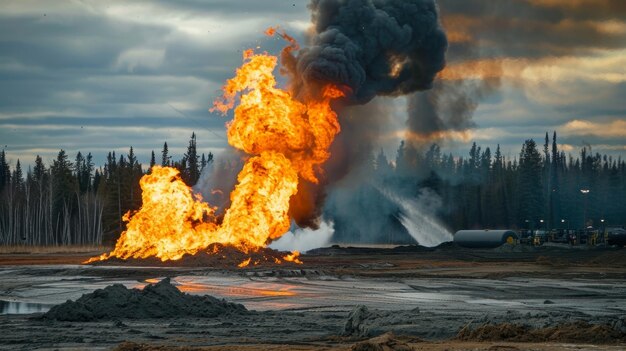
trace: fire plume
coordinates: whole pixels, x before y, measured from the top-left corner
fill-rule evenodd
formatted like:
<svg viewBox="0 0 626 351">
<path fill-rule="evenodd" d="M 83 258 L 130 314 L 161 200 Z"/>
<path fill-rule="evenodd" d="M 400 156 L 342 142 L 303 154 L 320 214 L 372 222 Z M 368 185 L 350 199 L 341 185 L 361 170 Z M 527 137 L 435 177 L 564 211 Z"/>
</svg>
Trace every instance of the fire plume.
<svg viewBox="0 0 626 351">
<path fill-rule="evenodd" d="M 306 102 L 301 102 L 293 98 L 289 92 L 276 87 L 276 80 L 273 73 L 277 65 L 277 57 L 261 54 L 256 55 L 249 50 L 244 53 L 245 64 L 237 72 L 236 77 L 229 80 L 225 86 L 223 99 L 217 100 L 214 104 L 214 109 L 223 113 L 234 108 L 237 95 L 241 93 L 239 104 L 234 111 L 235 116 L 228 129 L 228 140 L 231 145 L 250 154 L 259 154 L 265 151 L 272 151 L 282 154 L 289 159 L 300 176 L 309 181 L 317 184 L 316 168 L 330 157 L 328 150 L 340 128 L 336 113 L 330 108 L 330 101 L 344 95 L 338 88 L 331 86 L 324 87 L 321 100 L 313 99 Z"/>
<path fill-rule="evenodd" d="M 330 157 L 329 148 L 340 129 L 336 114 L 331 107 L 332 101 L 343 96 L 343 92 L 335 86 L 329 85 L 323 87 L 317 96 L 298 100 L 288 91 L 278 88 L 274 73 L 279 59 L 267 54 L 257 54 L 247 49 L 243 55 L 244 63 L 223 88 L 223 97 L 214 102 L 214 111 L 226 112 L 234 108 L 234 119 L 228 124 L 227 137 L 230 145 L 250 155 L 238 177 L 238 183 L 230 195 L 231 203 L 220 224 L 214 216 L 214 209 L 191 191 L 174 168 L 156 166 L 140 180 L 143 204 L 138 212 L 125 214 L 124 220 L 128 222 L 126 231 L 122 233 L 113 251 L 87 261 L 91 262 L 116 257 L 122 259 L 156 257 L 163 261 L 180 259 L 187 254 L 192 255 L 201 251 L 215 254 L 216 243 L 233 246 L 245 254 L 255 251 L 287 232 L 291 221 L 289 214 L 290 198 L 297 193 L 301 179 L 317 183 L 321 174 L 321 165 Z M 300 263 L 298 251 L 282 257 L 283 261 Z M 257 264 L 249 258 L 243 260 L 239 267 Z"/>
</svg>

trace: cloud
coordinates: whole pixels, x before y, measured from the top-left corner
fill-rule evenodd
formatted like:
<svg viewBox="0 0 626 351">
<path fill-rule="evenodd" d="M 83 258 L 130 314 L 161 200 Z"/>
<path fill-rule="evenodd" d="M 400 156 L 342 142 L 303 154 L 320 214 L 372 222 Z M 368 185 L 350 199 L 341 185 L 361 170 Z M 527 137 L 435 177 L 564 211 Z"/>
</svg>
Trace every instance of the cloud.
<svg viewBox="0 0 626 351">
<path fill-rule="evenodd" d="M 119 55 L 115 64 L 116 67 L 124 69 L 131 73 L 138 67 L 143 67 L 151 69 L 156 69 L 161 66 L 164 60 L 165 50 L 142 48 L 133 48 L 123 52 Z"/>
<path fill-rule="evenodd" d="M 621 31 L 626 13 L 626 4 L 619 0 L 577 1 L 529 1 L 501 0 L 495 7 L 490 1 L 478 0 L 457 1 L 453 0 L 440 0 L 439 4 L 443 15 L 443 24 L 449 34 L 453 59 L 458 59 L 467 54 L 515 57 L 532 57 L 559 56 L 587 52 L 596 48 L 613 49 L 623 48 L 626 33 Z M 478 45 L 480 50 L 475 50 Z"/>
<path fill-rule="evenodd" d="M 225 119 L 208 113 L 207 109 L 223 82 L 236 68 L 244 48 L 260 45 L 278 51 L 279 41 L 265 38 L 261 31 L 276 20 L 260 14 L 274 12 L 290 29 L 307 20 L 308 15 L 301 6 L 284 6 L 284 2 L 274 1 L 259 3 L 234 4 L 224 1 L 183 2 L 117 1 L 102 2 L 94 1 L 53 2 L 24 0 L 19 2 L 0 1 L 0 76 L 4 83 L 0 87 L 0 139 L 11 157 L 34 159 L 35 153 L 43 153 L 51 157 L 62 147 L 71 154 L 78 151 L 99 153 L 95 161 L 103 161 L 106 150 L 126 150 L 131 142 L 139 150 L 159 149 L 167 139 L 173 152 L 182 152 L 192 131 L 198 133 L 198 142 L 205 152 L 220 150 L 226 146 L 225 138 L 215 136 L 225 134 Z M 149 156 L 148 152 L 141 156 L 146 163 Z"/>
<path fill-rule="evenodd" d="M 618 138 L 624 138 L 621 140 L 626 140 L 626 119 L 618 119 L 620 120 L 615 120 L 604 123 L 594 122 L 582 120 L 573 120 L 566 123 L 561 129 L 568 135 L 578 135 L 582 136 L 589 135 L 593 135 L 601 137 Z"/>
<path fill-rule="evenodd" d="M 158 151 L 166 139 L 174 153 L 182 154 L 192 130 L 198 134 L 198 142 L 205 152 L 219 150 L 227 144 L 213 133 L 224 134 L 226 118 L 209 114 L 207 110 L 225 80 L 231 76 L 240 62 L 242 49 L 259 46 L 270 53 L 278 53 L 283 44 L 280 39 L 266 37 L 261 33 L 268 25 L 280 25 L 304 43 L 304 34 L 311 24 L 306 1 L 262 0 L 105 1 L 0 0 L 0 117 L 0 149 L 6 145 L 10 157 L 30 162 L 38 152 L 52 157 L 63 147 L 71 154 L 93 151 L 96 161 L 103 161 L 107 150 L 125 152 L 132 142 L 144 163 L 148 161 L 150 149 Z M 502 79 L 501 88 L 482 97 L 474 113 L 475 128 L 466 130 L 464 125 L 447 137 L 450 151 L 465 155 L 466 144 L 473 140 L 492 145 L 500 142 L 514 157 L 525 138 L 541 138 L 547 129 L 563 133 L 561 141 L 577 150 L 583 141 L 594 144 L 594 151 L 603 150 L 615 155 L 624 153 L 623 134 L 614 135 L 619 128 L 613 121 L 624 119 L 623 98 L 626 94 L 626 0 L 497 0 L 438 0 L 450 44 L 447 56 L 448 66 L 438 77 L 444 81 Z M 375 130 L 359 132 L 381 135 L 372 139 L 392 157 L 403 134 L 407 99 L 386 99 L 375 102 L 375 113 L 389 114 Z M 576 120 L 592 124 L 585 129 L 575 129 Z"/>
</svg>

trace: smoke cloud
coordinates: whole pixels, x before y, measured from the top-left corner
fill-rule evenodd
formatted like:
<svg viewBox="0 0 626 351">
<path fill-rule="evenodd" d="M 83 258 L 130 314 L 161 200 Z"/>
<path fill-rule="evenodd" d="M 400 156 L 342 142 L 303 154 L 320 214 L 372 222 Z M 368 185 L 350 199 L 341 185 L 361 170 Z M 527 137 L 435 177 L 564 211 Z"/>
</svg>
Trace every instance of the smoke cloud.
<svg viewBox="0 0 626 351">
<path fill-rule="evenodd" d="M 435 141 L 445 141 L 449 131 L 464 131 L 475 127 L 472 120 L 473 114 L 482 100 L 499 89 L 505 74 L 516 85 L 520 84 L 522 68 L 539 60 L 553 60 L 555 65 L 561 65 L 563 57 L 579 54 L 593 55 L 599 50 L 622 49 L 626 38 L 622 20 L 626 11 L 626 2 L 618 0 L 576 1 L 560 0 L 499 0 L 496 7 L 491 1 L 479 0 L 438 0 L 442 21 L 449 40 L 449 45 L 446 59 L 449 64 L 440 74 L 431 90 L 414 94 L 408 100 L 407 141 L 415 147 Z"/>
<path fill-rule="evenodd" d="M 290 214 L 299 226 L 316 228 L 325 199 L 327 189 L 369 159 L 389 115 L 384 111 L 385 105 L 374 102 L 362 107 L 378 96 L 397 96 L 432 88 L 433 79 L 444 68 L 447 39 L 440 25 L 437 7 L 434 0 L 312 0 L 309 7 L 312 12 L 313 30 L 310 34 L 308 46 L 300 49 L 286 34 L 282 36 L 293 43 L 284 50 L 281 58 L 284 72 L 288 75 L 292 90 L 297 97 L 317 96 L 322 87 L 329 84 L 337 86 L 345 91 L 346 99 L 336 106 L 342 129 L 331 148 L 332 157 L 324 167 L 324 175 L 319 185 L 302 181 L 296 195 L 292 197 Z"/>
<path fill-rule="evenodd" d="M 306 252 L 313 249 L 327 246 L 330 244 L 334 231 L 334 224 L 331 222 L 326 222 L 322 221 L 318 230 L 313 230 L 308 228 L 302 229 L 298 229 L 288 232 L 275 241 L 270 244 L 269 247 L 276 250 L 287 251 L 293 251 Z"/>
<path fill-rule="evenodd" d="M 414 147 L 421 147 L 436 140 L 445 140 L 448 136 L 447 131 L 456 131 L 463 132 L 475 127 L 472 117 L 481 100 L 498 89 L 501 83 L 500 77 L 485 80 L 479 79 L 471 79 L 467 80 L 461 79 L 449 81 L 439 80 L 435 82 L 431 90 L 413 94 L 408 98 L 407 115 L 407 132 L 406 139 Z"/>
<path fill-rule="evenodd" d="M 335 240 L 357 240 L 369 242 L 415 240 L 422 244 L 435 245 L 441 240 L 449 240 L 449 234 L 441 224 L 431 220 L 436 215 L 425 210 L 434 208 L 437 197 L 427 192 L 412 194 L 416 201 L 404 200 L 409 193 L 403 184 L 386 184 L 384 193 L 371 188 L 368 170 L 361 166 L 371 161 L 372 151 L 380 145 L 380 139 L 389 115 L 374 97 L 407 95 L 406 141 L 401 158 L 406 161 L 429 144 L 468 135 L 467 131 L 475 126 L 472 118 L 481 101 L 498 90 L 504 79 L 514 79 L 513 84 L 521 84 L 519 75 L 527 64 L 536 60 L 557 59 L 579 52 L 592 54 L 596 49 L 607 50 L 623 47 L 624 34 L 622 18 L 625 8 L 623 1 L 503 0 L 496 6 L 485 0 L 439 0 L 447 37 L 440 25 L 439 10 L 434 1 L 384 0 L 312 0 L 310 4 L 313 26 L 307 47 L 302 49 L 292 46 L 283 53 L 283 62 L 296 96 L 314 95 L 325 84 L 334 84 L 347 91 L 345 106 L 336 106 L 340 116 L 342 129 L 331 149 L 332 157 L 324 166 L 325 176 L 321 185 L 302 184 L 304 191 L 297 193 L 298 205 L 294 215 L 299 224 L 314 227 L 323 204 L 325 217 L 335 221 Z M 399 233 L 393 240 L 382 237 L 389 233 Z M 428 175 L 413 174 L 415 182 Z"/>
<path fill-rule="evenodd" d="M 215 159 L 218 160 L 210 163 L 203 170 L 198 181 L 193 188 L 194 193 L 201 195 L 203 200 L 216 207 L 216 215 L 221 216 L 230 205 L 230 194 L 234 189 L 237 182 L 237 176 L 242 169 L 244 164 L 244 155 L 238 150 L 231 148 L 226 148 L 223 152 L 217 155 Z"/>
<path fill-rule="evenodd" d="M 311 10 L 314 33 L 310 39 L 309 46 L 300 50 L 296 57 L 286 58 L 285 65 L 290 72 L 294 90 L 299 93 L 308 94 L 315 94 L 320 86 L 331 83 L 347 89 L 349 102 L 359 104 L 367 103 L 378 95 L 401 95 L 430 88 L 437 73 L 444 68 L 447 39 L 439 23 L 437 7 L 434 0 L 312 0 L 309 6 Z"/>
</svg>

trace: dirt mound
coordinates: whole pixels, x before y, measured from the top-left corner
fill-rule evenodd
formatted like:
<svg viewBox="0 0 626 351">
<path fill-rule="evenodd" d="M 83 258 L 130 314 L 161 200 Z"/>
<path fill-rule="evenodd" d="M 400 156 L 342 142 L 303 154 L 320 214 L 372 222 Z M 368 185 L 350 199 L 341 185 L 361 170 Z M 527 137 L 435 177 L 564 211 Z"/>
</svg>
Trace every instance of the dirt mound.
<svg viewBox="0 0 626 351">
<path fill-rule="evenodd" d="M 122 266 L 140 266 L 163 267 L 200 267 L 223 268 L 230 268 L 237 267 L 244 262 L 248 262 L 247 267 L 257 267 L 298 266 L 298 263 L 285 260 L 285 257 L 292 253 L 287 252 L 283 252 L 267 248 L 260 248 L 254 252 L 244 253 L 232 246 L 220 244 L 211 244 L 205 251 L 199 252 L 194 255 L 186 255 L 178 260 L 164 262 L 155 257 L 143 258 L 137 259 L 133 258 L 125 260 L 113 257 L 104 261 L 100 261 L 89 263 L 93 265 Z"/>
<path fill-rule="evenodd" d="M 414 348 L 403 342 L 397 339 L 393 333 L 389 332 L 375 338 L 370 339 L 366 341 L 358 343 L 352 346 L 350 350 L 353 351 L 413 351 Z"/>
<path fill-rule="evenodd" d="M 358 305 L 350 312 L 343 329 L 343 335 L 348 336 L 367 336 L 369 331 L 365 322 L 369 319 L 376 317 L 374 313 L 370 312 L 366 306 L 362 305 Z"/>
<path fill-rule="evenodd" d="M 389 332 L 393 332 L 401 334 L 406 334 L 408 330 L 413 328 L 414 320 L 419 317 L 420 310 L 417 308 L 405 311 L 386 311 L 374 309 L 369 309 L 363 305 L 358 305 L 350 312 L 341 331 L 341 335 L 351 337 L 370 337 Z"/>
<path fill-rule="evenodd" d="M 243 314 L 248 312 L 243 305 L 228 302 L 207 295 L 203 296 L 196 296 L 183 293 L 170 283 L 170 279 L 166 278 L 156 284 L 147 285 L 143 290 L 135 289 L 128 289 L 121 284 L 117 284 L 96 290 L 92 293 L 84 295 L 75 301 L 69 301 L 55 306 L 49 311 L 43 315 L 43 319 L 51 319 L 65 321 L 83 321 L 106 320 L 121 318 L 137 319 L 150 318 L 195 317 L 214 317 L 235 314 Z"/>
<path fill-rule="evenodd" d="M 457 335 L 456 339 L 467 341 L 501 341 L 524 342 L 560 342 L 583 343 L 602 344 L 623 342 L 626 341 L 626 334 L 606 324 L 592 324 L 581 321 L 562 324 L 553 327 L 537 328 L 536 329 L 523 325 L 505 323 L 501 324 L 484 324 L 474 328 L 468 325 L 461 329 Z"/>
</svg>

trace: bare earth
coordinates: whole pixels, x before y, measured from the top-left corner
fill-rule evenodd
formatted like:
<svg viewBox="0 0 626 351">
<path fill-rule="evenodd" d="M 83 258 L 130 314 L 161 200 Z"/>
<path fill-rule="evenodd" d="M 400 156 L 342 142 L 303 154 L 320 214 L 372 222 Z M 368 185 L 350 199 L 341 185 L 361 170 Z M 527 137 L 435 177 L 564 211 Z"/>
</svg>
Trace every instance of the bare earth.
<svg viewBox="0 0 626 351">
<path fill-rule="evenodd" d="M 68 254 L 0 254 L 0 300 L 11 302 L 13 307 L 35 312 L 115 283 L 138 289 L 169 276 L 178 289 L 189 294 L 213 296 L 242 304 L 253 313 L 239 316 L 219 316 L 215 318 L 181 318 L 100 320 L 91 322 L 72 322 L 36 319 L 41 313 L 0 315 L 0 349 L 23 350 L 110 350 L 352 350 L 625 350 L 626 331 L 626 249 L 596 249 L 547 246 L 536 249 L 525 247 L 472 250 L 444 246 L 434 250 L 414 246 L 393 249 L 327 248 L 302 257 L 304 264 L 265 265 L 240 269 L 211 264 L 209 269 L 201 259 L 189 260 L 174 267 L 150 261 L 152 267 L 140 267 L 138 262 L 125 264 L 86 266 L 79 264 L 99 252 Z"/>
</svg>

